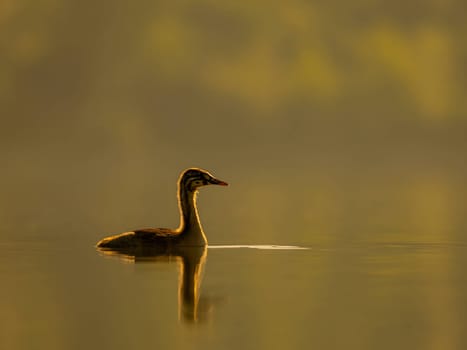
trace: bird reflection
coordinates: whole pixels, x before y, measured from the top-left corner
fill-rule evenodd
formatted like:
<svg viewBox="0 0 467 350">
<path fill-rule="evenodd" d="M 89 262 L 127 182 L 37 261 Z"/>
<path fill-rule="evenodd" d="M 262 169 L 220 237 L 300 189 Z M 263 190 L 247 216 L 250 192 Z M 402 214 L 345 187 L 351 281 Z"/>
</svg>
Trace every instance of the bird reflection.
<svg viewBox="0 0 467 350">
<path fill-rule="evenodd" d="M 199 292 L 203 273 L 206 262 L 207 254 L 207 247 L 179 247 L 169 251 L 161 249 L 153 248 L 138 249 L 137 251 L 126 250 L 121 250 L 97 249 L 101 254 L 105 256 L 118 258 L 130 263 L 169 263 L 175 261 L 179 264 L 179 282 L 178 286 L 179 306 L 179 319 L 191 323 L 206 320 L 211 310 L 216 302 L 215 298 L 208 297 L 200 298 Z"/>
</svg>

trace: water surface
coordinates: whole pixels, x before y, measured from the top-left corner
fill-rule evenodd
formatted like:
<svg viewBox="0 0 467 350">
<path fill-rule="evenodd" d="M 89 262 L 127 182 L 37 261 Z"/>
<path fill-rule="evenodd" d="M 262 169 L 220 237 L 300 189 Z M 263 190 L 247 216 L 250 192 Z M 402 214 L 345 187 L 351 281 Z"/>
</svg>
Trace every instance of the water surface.
<svg viewBox="0 0 467 350">
<path fill-rule="evenodd" d="M 190 348 L 217 349 L 221 348 L 322 349 L 462 349 L 467 343 L 464 314 L 467 303 L 467 279 L 463 271 L 467 261 L 467 247 L 459 243 L 366 244 L 315 246 L 310 249 L 221 249 L 208 249 L 197 255 L 192 267 L 183 267 L 191 261 L 177 257 L 152 257 L 139 258 L 100 254 L 90 245 L 63 246 L 62 241 L 50 242 L 29 241 L 3 243 L 0 266 L 3 283 L 0 292 L 2 314 L 1 341 L 4 349 L 54 349 L 168 347 L 177 349 Z M 202 265 L 192 280 L 198 295 L 179 294 L 180 283 L 191 279 L 180 272 L 194 271 L 195 264 Z M 197 305 L 190 305 L 190 296 Z"/>
</svg>

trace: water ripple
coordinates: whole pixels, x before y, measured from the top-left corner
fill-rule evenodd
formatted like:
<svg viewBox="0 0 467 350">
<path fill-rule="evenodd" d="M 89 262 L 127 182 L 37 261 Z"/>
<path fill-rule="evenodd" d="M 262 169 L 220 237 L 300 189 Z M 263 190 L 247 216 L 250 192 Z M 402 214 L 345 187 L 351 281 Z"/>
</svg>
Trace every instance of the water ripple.
<svg viewBox="0 0 467 350">
<path fill-rule="evenodd" d="M 232 249 L 245 248 L 250 249 L 271 250 L 308 250 L 312 248 L 306 247 L 297 246 L 283 245 L 209 245 L 208 248 L 211 249 Z"/>
</svg>

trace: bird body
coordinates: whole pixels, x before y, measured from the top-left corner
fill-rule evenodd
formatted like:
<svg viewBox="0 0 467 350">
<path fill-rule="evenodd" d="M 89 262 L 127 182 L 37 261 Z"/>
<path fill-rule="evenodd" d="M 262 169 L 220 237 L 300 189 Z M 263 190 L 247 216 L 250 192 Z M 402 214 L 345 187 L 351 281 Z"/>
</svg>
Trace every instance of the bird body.
<svg viewBox="0 0 467 350">
<path fill-rule="evenodd" d="M 228 186 L 226 182 L 216 179 L 206 171 L 198 168 L 191 168 L 184 171 L 180 176 L 178 182 L 178 190 L 177 194 L 180 213 L 180 224 L 177 229 L 157 228 L 148 228 L 136 230 L 104 238 L 96 244 L 98 248 L 118 249 L 142 249 L 146 248 L 166 251 L 176 247 L 189 246 L 207 246 L 207 240 L 201 225 L 197 209 L 196 202 L 197 191 L 199 187 L 210 185 L 215 185 Z"/>
</svg>

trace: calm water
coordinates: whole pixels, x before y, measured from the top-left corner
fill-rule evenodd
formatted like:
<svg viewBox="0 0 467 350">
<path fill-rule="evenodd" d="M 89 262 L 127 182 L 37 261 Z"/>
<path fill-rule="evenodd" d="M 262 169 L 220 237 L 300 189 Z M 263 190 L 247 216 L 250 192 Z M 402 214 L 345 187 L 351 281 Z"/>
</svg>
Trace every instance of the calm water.
<svg viewBox="0 0 467 350">
<path fill-rule="evenodd" d="M 458 243 L 444 244 L 401 243 L 315 246 L 307 250 L 219 247 L 202 251 L 188 251 L 184 257 L 129 257 L 109 256 L 95 251 L 92 246 L 79 241 L 65 247 L 62 240 L 44 242 L 30 241 L 2 243 L 0 259 L 2 286 L 0 290 L 1 324 L 1 349 L 159 348 L 232 349 L 311 349 L 463 349 L 467 344 L 466 326 L 467 284 L 467 246 Z"/>
</svg>

